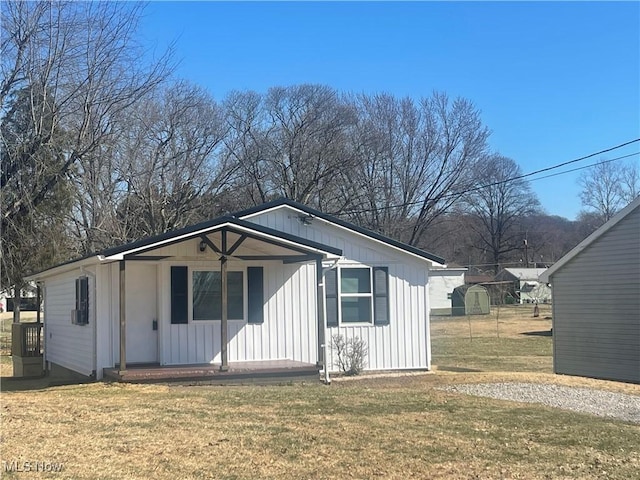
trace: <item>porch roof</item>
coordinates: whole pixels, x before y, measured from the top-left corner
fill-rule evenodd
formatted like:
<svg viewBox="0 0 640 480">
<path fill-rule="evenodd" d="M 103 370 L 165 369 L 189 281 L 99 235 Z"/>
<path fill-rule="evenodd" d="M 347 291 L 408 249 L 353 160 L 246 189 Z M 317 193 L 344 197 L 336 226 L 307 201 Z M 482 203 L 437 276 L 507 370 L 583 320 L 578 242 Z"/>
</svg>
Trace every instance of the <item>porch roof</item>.
<svg viewBox="0 0 640 480">
<path fill-rule="evenodd" d="M 27 280 L 37 280 L 81 266 L 89 266 L 97 263 L 131 259 L 160 259 L 162 258 L 140 255 L 178 243 L 200 239 L 215 253 L 242 259 L 279 260 L 286 262 L 307 261 L 317 257 L 334 259 L 342 256 L 342 250 L 337 248 L 260 225 L 236 217 L 225 216 L 219 218 L 122 245 L 103 250 L 84 257 L 72 260 L 28 276 Z M 228 244 L 224 241 L 222 237 L 228 238 Z M 259 244 L 269 246 L 260 248 Z"/>
<path fill-rule="evenodd" d="M 291 256 L 312 255 L 326 257 L 342 257 L 342 250 L 337 248 L 270 228 L 237 218 L 225 216 L 221 218 L 141 240 L 125 245 L 108 249 L 99 254 L 101 261 L 120 260 L 133 257 L 134 255 L 144 253 L 177 243 L 195 239 L 200 239 L 215 252 L 226 255 L 234 255 L 244 240 L 249 239 L 272 246 L 271 251 L 265 252 L 265 257 L 272 256 L 285 259 Z M 230 240 L 231 246 L 224 245 L 223 232 L 230 233 L 236 237 Z M 218 240 L 217 244 L 212 240 Z"/>
</svg>

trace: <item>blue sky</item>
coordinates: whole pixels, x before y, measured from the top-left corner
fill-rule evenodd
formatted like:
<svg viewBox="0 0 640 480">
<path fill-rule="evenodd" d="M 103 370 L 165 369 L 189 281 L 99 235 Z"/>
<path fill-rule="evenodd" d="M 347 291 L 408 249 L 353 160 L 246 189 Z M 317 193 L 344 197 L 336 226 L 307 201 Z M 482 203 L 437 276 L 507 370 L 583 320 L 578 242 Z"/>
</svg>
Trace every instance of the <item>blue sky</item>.
<svg viewBox="0 0 640 480">
<path fill-rule="evenodd" d="M 492 132 L 489 142 L 491 149 L 514 159 L 526 173 L 578 158 L 640 137 L 640 2 L 406 2 L 151 2 L 141 25 L 144 44 L 159 51 L 175 40 L 179 65 L 176 75 L 207 88 L 218 101 L 232 90 L 266 91 L 269 87 L 311 83 L 325 84 L 343 92 L 388 92 L 397 96 L 426 97 L 436 90 L 471 100 L 482 112 L 482 119 Z M 581 208 L 576 180 L 580 171 L 531 182 L 547 213 L 574 219 Z M 608 159 L 640 151 L 640 142 L 601 156 Z M 589 165 L 599 157 L 572 166 Z M 637 155 L 626 161 L 640 162 Z"/>
</svg>

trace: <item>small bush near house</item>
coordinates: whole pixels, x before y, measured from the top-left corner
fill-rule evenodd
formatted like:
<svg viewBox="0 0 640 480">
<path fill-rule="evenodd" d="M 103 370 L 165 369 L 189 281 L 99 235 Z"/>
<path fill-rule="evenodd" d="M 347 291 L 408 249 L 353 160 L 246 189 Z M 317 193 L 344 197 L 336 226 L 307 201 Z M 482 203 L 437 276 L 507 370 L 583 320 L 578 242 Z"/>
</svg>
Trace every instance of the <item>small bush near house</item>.
<svg viewBox="0 0 640 480">
<path fill-rule="evenodd" d="M 365 365 L 365 358 L 369 352 L 365 341 L 357 337 L 346 340 L 342 335 L 336 334 L 332 336 L 332 348 L 336 353 L 337 358 L 335 364 L 340 371 L 348 375 L 357 375 L 361 373 Z"/>
</svg>

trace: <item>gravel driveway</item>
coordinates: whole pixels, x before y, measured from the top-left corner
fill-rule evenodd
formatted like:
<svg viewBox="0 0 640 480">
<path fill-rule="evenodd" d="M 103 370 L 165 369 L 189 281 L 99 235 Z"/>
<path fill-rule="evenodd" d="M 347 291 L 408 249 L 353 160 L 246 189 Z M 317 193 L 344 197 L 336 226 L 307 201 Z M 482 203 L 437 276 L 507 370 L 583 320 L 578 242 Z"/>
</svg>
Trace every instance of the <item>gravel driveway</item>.
<svg viewBox="0 0 640 480">
<path fill-rule="evenodd" d="M 543 404 L 548 406 L 617 419 L 640 424 L 640 396 L 612 392 L 589 388 L 572 387 L 549 384 L 521 383 L 487 383 L 485 384 L 467 384 L 453 385 L 441 388 L 441 390 L 497 399 L 521 402 Z"/>
</svg>

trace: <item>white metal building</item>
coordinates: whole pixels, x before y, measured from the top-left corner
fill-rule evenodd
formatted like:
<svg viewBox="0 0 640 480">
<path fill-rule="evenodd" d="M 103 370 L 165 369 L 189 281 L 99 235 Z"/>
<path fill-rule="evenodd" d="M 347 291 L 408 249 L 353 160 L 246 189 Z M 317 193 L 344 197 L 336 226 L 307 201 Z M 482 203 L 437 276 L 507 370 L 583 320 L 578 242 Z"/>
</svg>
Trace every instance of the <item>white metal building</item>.
<svg viewBox="0 0 640 480">
<path fill-rule="evenodd" d="M 546 282 L 542 282 L 538 279 L 544 272 L 545 268 L 505 268 L 497 274 L 495 278 L 496 281 L 511 281 L 514 285 L 514 292 L 518 299 L 520 304 L 531 303 L 551 303 L 552 299 L 552 293 Z"/>
<path fill-rule="evenodd" d="M 433 315 L 451 315 L 452 309 L 452 305 L 451 300 L 454 289 L 465 284 L 465 275 L 467 268 L 459 267 L 461 268 L 434 268 L 429 271 L 429 290 L 431 313 Z"/>
<path fill-rule="evenodd" d="M 49 364 L 56 364 L 84 375 L 101 378 L 105 369 L 126 370 L 129 365 L 154 364 L 158 366 L 212 364 L 224 367 L 229 363 L 289 360 L 335 370 L 335 358 L 329 342 L 333 334 L 363 339 L 369 349 L 364 368 L 371 370 L 430 369 L 431 363 L 429 324 L 429 267 L 445 267 L 443 259 L 294 202 L 282 199 L 236 214 L 111 249 L 32 275 L 44 290 L 45 361 Z"/>
</svg>

